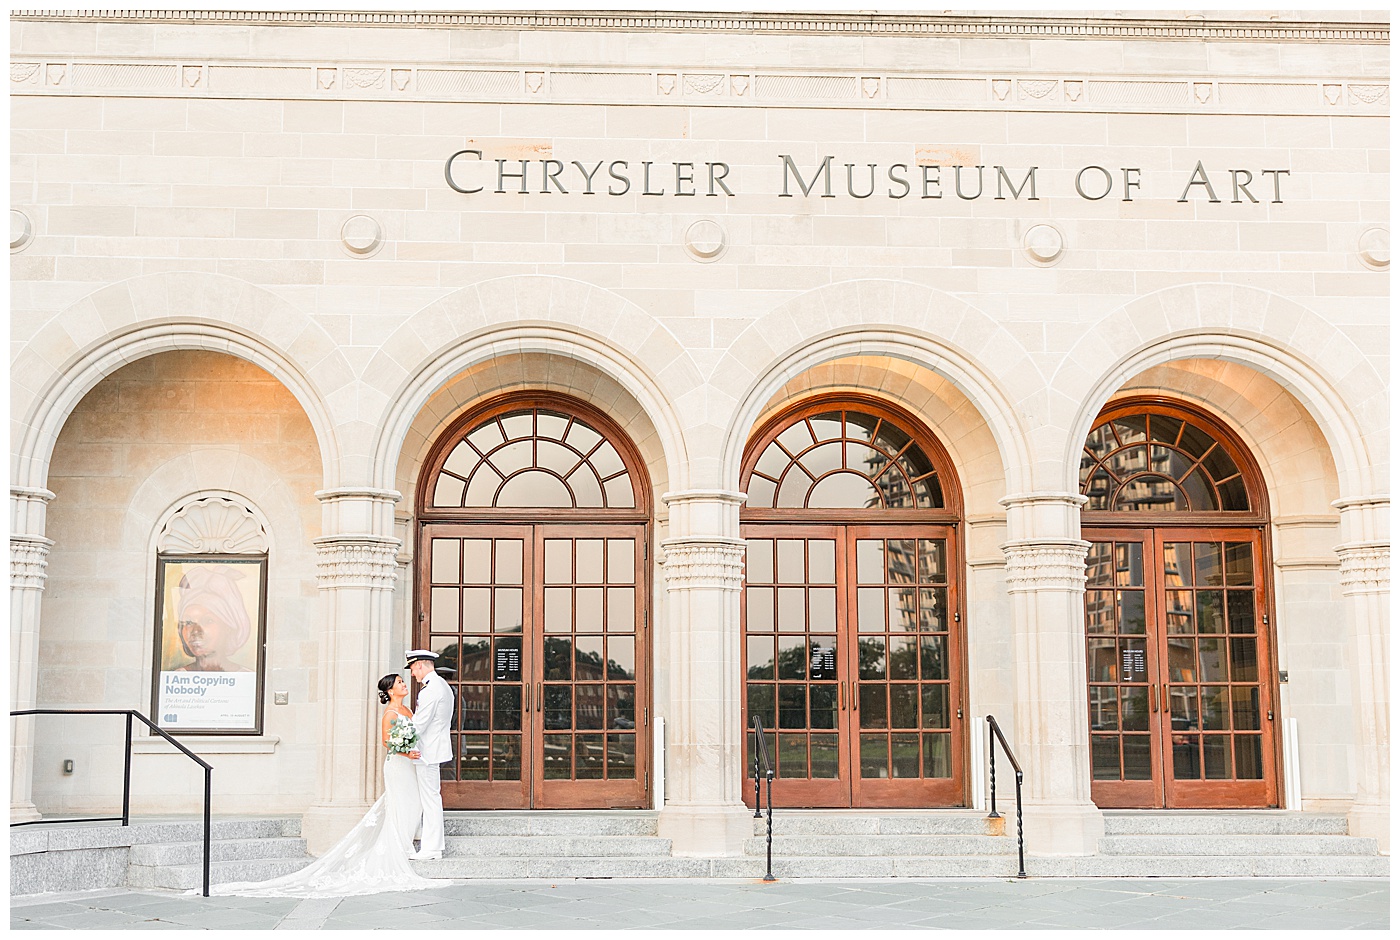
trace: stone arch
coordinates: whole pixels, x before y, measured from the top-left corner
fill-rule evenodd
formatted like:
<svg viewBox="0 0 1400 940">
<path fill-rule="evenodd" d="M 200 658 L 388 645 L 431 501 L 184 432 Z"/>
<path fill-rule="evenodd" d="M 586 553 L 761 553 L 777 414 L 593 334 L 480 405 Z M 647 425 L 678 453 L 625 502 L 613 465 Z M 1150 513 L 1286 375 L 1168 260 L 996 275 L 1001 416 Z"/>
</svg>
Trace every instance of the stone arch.
<svg viewBox="0 0 1400 940">
<path fill-rule="evenodd" d="M 380 404 L 380 419 L 369 431 L 373 486 L 393 487 L 402 448 L 412 425 L 433 394 L 460 373 L 494 357 L 539 353 L 584 361 L 612 379 L 639 403 L 658 434 L 672 489 L 686 489 L 690 480 L 683 414 L 693 410 L 686 406 L 703 400 L 703 381 L 690 355 L 670 332 L 634 305 L 612 293 L 580 281 L 558 277 L 514 276 L 487 281 L 452 293 L 416 313 L 388 339 L 364 372 L 368 404 Z"/>
<path fill-rule="evenodd" d="M 1192 360 L 1177 359 L 1150 368 L 1131 377 L 1109 400 L 1109 405 L 1119 398 L 1146 395 L 1197 405 L 1233 431 L 1245 446 L 1263 479 L 1271 517 L 1331 516 L 1335 511 L 1330 504 L 1340 497 L 1333 455 L 1319 427 L 1298 399 L 1269 376 L 1247 365 L 1227 360 Z"/>
<path fill-rule="evenodd" d="M 1223 359 L 1251 367 L 1278 383 L 1301 403 L 1326 438 L 1334 460 L 1342 498 L 1376 495 L 1388 491 L 1388 398 L 1385 385 L 1363 352 L 1342 331 L 1293 301 L 1257 288 L 1225 284 L 1199 284 L 1168 288 L 1129 303 L 1090 326 L 1066 356 L 1051 383 L 1062 411 L 1049 413 L 1048 425 L 1066 429 L 1058 480 L 1052 483 L 1068 492 L 1077 492 L 1078 452 L 1103 405 L 1131 378 L 1154 366 L 1179 359 Z M 1329 363 L 1325 370 L 1301 350 L 1315 350 L 1316 359 Z"/>
<path fill-rule="evenodd" d="M 743 453 L 750 432 L 770 400 L 790 380 L 816 365 L 851 356 L 887 356 L 919 364 L 951 382 L 975 407 L 995 438 L 1009 492 L 1020 492 L 1029 485 L 1031 451 L 1019 404 L 1038 392 L 1039 370 L 1014 336 L 982 312 L 949 295 L 911 282 L 873 281 L 846 282 L 808 292 L 760 318 L 737 338 L 710 380 L 715 389 L 739 388 L 744 390 L 733 402 L 729 426 L 721 431 L 720 476 L 727 488 L 737 486 Z M 981 366 L 983 357 L 994 349 L 1006 366 L 997 371 L 1017 383 L 1011 388 Z"/>
<path fill-rule="evenodd" d="M 241 280 L 222 275 L 186 272 L 141 276 L 100 289 L 55 316 L 30 339 L 15 358 L 11 372 L 12 484 L 42 487 L 47 477 L 53 444 L 73 408 L 102 379 L 125 364 L 155 353 L 184 349 L 200 349 L 230 354 L 251 362 L 277 378 L 299 402 L 312 425 L 321 454 L 326 486 L 333 486 L 339 474 L 338 441 L 324 390 L 338 391 L 352 382 L 352 370 L 333 340 L 320 325 L 276 295 Z"/>
<path fill-rule="evenodd" d="M 560 393 L 592 404 L 627 429 L 629 439 L 642 456 L 652 489 L 651 498 L 653 507 L 664 507 L 661 496 L 670 489 L 669 470 L 658 432 L 645 409 L 615 379 L 579 357 L 566 358 L 538 353 L 521 353 L 480 361 L 439 388 L 415 417 L 400 450 L 394 489 L 403 495 L 401 511 L 411 506 L 423 462 L 436 441 L 461 414 L 487 399 L 505 393 L 529 391 L 545 394 Z"/>
</svg>

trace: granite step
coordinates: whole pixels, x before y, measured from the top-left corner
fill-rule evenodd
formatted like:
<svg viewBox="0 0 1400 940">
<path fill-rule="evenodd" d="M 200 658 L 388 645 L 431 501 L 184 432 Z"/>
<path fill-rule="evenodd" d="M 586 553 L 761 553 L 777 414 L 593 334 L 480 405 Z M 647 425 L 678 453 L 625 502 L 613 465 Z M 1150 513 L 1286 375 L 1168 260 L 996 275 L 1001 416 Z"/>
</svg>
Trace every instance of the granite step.
<svg viewBox="0 0 1400 940">
<path fill-rule="evenodd" d="M 1003 855 L 1017 851 L 1014 839 L 986 836 L 908 835 L 882 835 L 869 836 L 844 835 L 826 836 L 773 836 L 773 852 L 775 857 L 842 857 L 859 858 L 880 856 L 887 857 L 939 857 Z M 745 855 L 762 855 L 766 853 L 766 838 L 755 838 L 744 841 Z"/>
<path fill-rule="evenodd" d="M 996 878 L 1015 877 L 1019 867 L 1014 853 L 1009 856 L 996 854 L 957 856 L 902 856 L 890 857 L 868 856 L 773 856 L 773 873 L 776 878 Z M 712 859 L 712 876 L 728 878 L 760 878 L 765 874 L 766 860 L 763 854 Z"/>
<path fill-rule="evenodd" d="M 1233 836 L 1251 834 L 1346 835 L 1348 831 L 1346 816 L 1338 814 L 1304 813 L 1272 810 L 1252 811 L 1108 811 L 1104 813 L 1105 835 L 1202 835 L 1217 834 Z"/>
<path fill-rule="evenodd" d="M 1377 856 L 1380 850 L 1375 839 L 1337 835 L 1268 835 L 1232 834 L 1228 835 L 1154 835 L 1108 836 L 1099 839 L 1099 855 L 1110 856 Z"/>
<path fill-rule="evenodd" d="M 501 857 L 512 858 L 535 857 L 619 857 L 670 856 L 672 841 L 652 836 L 530 836 L 449 836 L 446 841 L 445 857 Z"/>
<path fill-rule="evenodd" d="M 567 811 L 553 812 L 483 811 L 477 812 L 450 811 L 444 814 L 445 832 L 449 836 L 656 836 L 658 812 L 654 811 L 624 811 Z"/>
<path fill-rule="evenodd" d="M 414 869 L 423 877 L 463 879 L 650 878 L 704 878 L 710 875 L 710 859 L 650 855 L 642 857 L 616 856 L 506 857 L 449 857 L 439 860 L 412 862 Z"/>
<path fill-rule="evenodd" d="M 1390 872 L 1389 859 L 1381 856 L 1334 855 L 1328 856 L 1288 855 L 1256 856 L 1225 855 L 1171 856 L 1154 857 L 1099 855 L 1073 858 L 1026 858 L 1027 871 L 1030 876 L 1130 878 L 1150 877 L 1309 878 L 1344 877 L 1388 877 Z"/>
<path fill-rule="evenodd" d="M 215 862 L 278 858 L 306 858 L 306 841 L 298 837 L 278 837 L 255 839 L 220 839 L 211 842 L 211 860 Z M 129 864 L 133 866 L 173 866 L 203 863 L 203 841 L 195 842 L 142 844 L 132 846 L 129 855 Z"/>
<path fill-rule="evenodd" d="M 773 817 L 774 835 L 969 835 L 995 836 L 1005 833 L 1006 817 L 991 819 L 984 813 L 974 811 L 952 811 L 930 810 L 876 813 L 834 810 L 791 810 L 775 809 Z M 753 819 L 754 835 L 765 835 L 767 823 L 766 817 Z"/>
<path fill-rule="evenodd" d="M 266 858 L 213 862 L 210 867 L 210 884 L 223 884 L 238 881 L 263 881 L 299 870 L 315 860 L 309 857 L 297 858 Z M 149 866 L 132 866 L 128 868 L 128 886 L 135 888 L 160 888 L 176 890 L 198 889 L 202 886 L 202 863 L 189 865 Z"/>
</svg>

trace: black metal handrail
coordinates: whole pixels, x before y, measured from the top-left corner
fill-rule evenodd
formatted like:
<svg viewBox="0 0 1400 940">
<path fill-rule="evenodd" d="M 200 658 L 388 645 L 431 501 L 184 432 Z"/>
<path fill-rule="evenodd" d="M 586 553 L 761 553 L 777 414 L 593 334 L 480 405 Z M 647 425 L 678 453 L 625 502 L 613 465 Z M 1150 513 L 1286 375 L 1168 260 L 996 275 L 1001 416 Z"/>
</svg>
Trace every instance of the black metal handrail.
<svg viewBox="0 0 1400 940">
<path fill-rule="evenodd" d="M 1026 878 L 1024 848 L 1022 797 L 1023 772 L 994 716 L 988 714 L 985 719 L 989 725 L 989 743 L 990 801 L 991 811 L 988 818 L 1002 818 L 996 809 L 995 744 L 999 742 L 1015 772 L 1016 796 L 1016 814 L 1019 868 L 1018 878 Z"/>
<path fill-rule="evenodd" d="M 777 880 L 772 873 L 772 842 L 773 834 L 772 811 L 772 784 L 775 777 L 760 716 L 754 715 L 752 729 L 755 736 L 754 758 L 755 818 L 763 818 L 760 809 L 760 778 L 767 779 L 767 867 L 763 882 L 773 882 Z"/>
<path fill-rule="evenodd" d="M 126 715 L 126 733 L 122 806 L 122 816 L 50 819 L 42 819 L 10 823 L 11 827 L 42 823 L 71 822 L 119 821 L 128 827 L 130 819 L 130 803 L 133 718 L 139 719 L 154 733 L 163 738 L 204 769 L 203 846 L 203 897 L 209 897 L 211 858 L 211 816 L 212 766 L 191 751 L 141 713 L 131 709 L 70 709 L 36 708 L 9 712 L 11 717 L 38 715 Z"/>
</svg>

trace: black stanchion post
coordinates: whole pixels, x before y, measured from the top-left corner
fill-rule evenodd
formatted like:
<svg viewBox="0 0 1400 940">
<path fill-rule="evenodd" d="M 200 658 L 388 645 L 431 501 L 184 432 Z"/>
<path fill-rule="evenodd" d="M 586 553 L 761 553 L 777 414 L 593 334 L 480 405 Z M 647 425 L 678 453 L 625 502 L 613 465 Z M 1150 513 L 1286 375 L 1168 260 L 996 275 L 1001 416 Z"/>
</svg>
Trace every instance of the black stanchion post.
<svg viewBox="0 0 1400 940">
<path fill-rule="evenodd" d="M 989 818 L 1000 818 L 996 808 L 996 804 L 995 739 L 991 716 L 988 716 L 989 738 L 988 748 L 990 781 L 990 809 Z"/>
<path fill-rule="evenodd" d="M 204 844 L 203 867 L 203 896 L 209 898 L 211 858 L 211 806 L 212 784 L 212 768 L 205 766 L 204 800 Z"/>
<path fill-rule="evenodd" d="M 124 776 L 122 814 L 122 826 L 128 826 L 130 813 L 130 788 L 131 774 L 133 714 L 129 711 L 125 714 L 126 724 L 126 739 L 124 761 Z"/>
</svg>

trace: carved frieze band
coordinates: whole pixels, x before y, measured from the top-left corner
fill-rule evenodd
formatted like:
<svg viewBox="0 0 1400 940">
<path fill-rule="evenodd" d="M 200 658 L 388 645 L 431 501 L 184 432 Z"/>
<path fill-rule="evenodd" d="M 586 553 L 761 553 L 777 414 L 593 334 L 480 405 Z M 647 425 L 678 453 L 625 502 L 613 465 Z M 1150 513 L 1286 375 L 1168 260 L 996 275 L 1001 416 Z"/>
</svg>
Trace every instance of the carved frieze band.
<svg viewBox="0 0 1400 940">
<path fill-rule="evenodd" d="M 1070 539 L 1031 539 L 1004 543 L 1001 547 L 1007 558 L 1006 568 L 1007 590 L 1012 593 L 1042 590 L 1083 591 L 1086 580 L 1085 558 L 1090 545 L 1087 541 Z"/>
<path fill-rule="evenodd" d="M 1130 39 L 1163 41 L 1298 42 L 1388 43 L 1388 23 L 1296 22 L 1212 19 L 1208 20 L 989 16 L 976 18 L 909 14 L 742 12 L 716 14 L 623 12 L 536 13 L 291 11 L 173 10 L 67 11 L 22 10 L 11 12 L 11 20 L 128 23 L 201 23 L 264 25 L 296 25 L 313 24 L 361 27 L 515 30 L 702 32 L 727 33 L 821 34 L 971 38 L 1005 36 L 1020 39 Z"/>
<path fill-rule="evenodd" d="M 742 540 L 717 539 L 678 538 L 664 541 L 662 545 L 663 556 L 663 573 L 669 589 L 694 589 L 713 588 L 736 591 L 741 589 L 744 575 L 745 545 Z"/>
<path fill-rule="evenodd" d="M 1366 543 L 1353 543 L 1339 546 L 1336 550 L 1340 560 L 1340 582 L 1342 595 L 1389 593 L 1390 554 L 1388 541 Z"/>
<path fill-rule="evenodd" d="M 1387 112 L 1389 103 L 1388 82 L 1347 82 L 1344 78 L 1303 82 L 1289 76 L 1223 82 L 1199 75 L 1091 79 L 1081 75 L 870 74 L 868 70 L 844 72 L 832 68 L 818 73 L 763 71 L 626 70 L 559 69 L 521 63 L 516 67 L 469 68 L 453 63 L 401 62 L 384 66 L 357 62 L 298 61 L 180 62 L 117 60 L 12 61 L 11 62 L 11 92 L 41 94 L 171 95 L 180 97 L 303 98 L 501 102 L 539 100 L 575 103 L 661 103 L 886 108 L 935 106 L 948 109 L 998 107 L 1022 110 L 1185 112 Z"/>
<path fill-rule="evenodd" d="M 54 541 L 41 536 L 25 535 L 11 535 L 10 540 L 11 562 L 10 571 L 12 589 L 24 589 L 43 590 L 46 579 L 47 559 Z"/>
<path fill-rule="evenodd" d="M 328 589 L 357 587 L 389 590 L 394 588 L 399 570 L 397 559 L 400 543 L 398 539 L 358 537 L 333 537 L 315 540 L 317 556 L 317 579 L 319 588 Z"/>
</svg>

